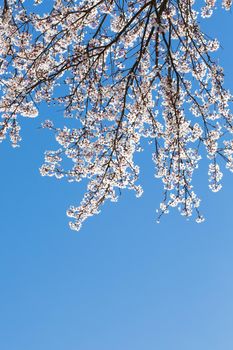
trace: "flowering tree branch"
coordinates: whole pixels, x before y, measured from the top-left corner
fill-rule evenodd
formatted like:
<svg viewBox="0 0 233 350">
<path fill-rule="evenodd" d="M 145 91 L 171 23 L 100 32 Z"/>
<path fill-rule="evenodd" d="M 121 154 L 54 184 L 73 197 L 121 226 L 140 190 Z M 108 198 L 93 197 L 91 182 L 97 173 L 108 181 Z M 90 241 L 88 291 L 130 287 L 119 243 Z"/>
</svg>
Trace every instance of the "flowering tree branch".
<svg viewBox="0 0 233 350">
<path fill-rule="evenodd" d="M 204 221 L 199 209 L 200 200 L 195 193 L 191 184 L 193 173 L 197 168 L 204 148 L 210 163 L 209 168 L 210 189 L 216 192 L 221 188 L 220 181 L 222 177 L 219 160 L 223 159 L 227 168 L 233 171 L 233 119 L 229 107 L 232 96 L 223 86 L 223 69 L 214 61 L 212 53 L 220 47 L 218 41 L 208 37 L 201 31 L 198 12 L 194 0 L 165 0 L 161 1 L 131 0 L 93 0 L 89 1 L 55 0 L 49 12 L 45 14 L 32 10 L 24 0 L 5 0 L 1 11 L 0 28 L 0 82 L 1 88 L 0 109 L 3 119 L 0 125 L 0 140 L 4 139 L 9 134 L 13 146 L 17 146 L 20 140 L 20 117 L 35 118 L 38 114 L 38 105 L 43 101 L 56 103 L 64 106 L 64 116 L 74 120 L 74 128 L 58 128 L 50 121 L 43 122 L 43 127 L 54 131 L 60 149 L 45 152 L 45 161 L 40 170 L 43 176 L 67 177 L 69 181 L 80 181 L 85 178 L 89 180 L 87 191 L 79 207 L 72 207 L 66 212 L 73 220 L 70 224 L 72 229 L 79 230 L 83 221 L 88 217 L 99 212 L 101 206 L 107 199 L 117 201 L 117 189 L 129 188 L 136 191 L 137 196 L 142 195 L 142 187 L 138 185 L 139 167 L 135 162 L 135 152 L 142 150 L 141 143 L 145 138 L 154 145 L 153 158 L 155 165 L 155 176 L 162 179 L 164 190 L 164 197 L 158 213 L 158 219 L 172 207 L 178 207 L 182 215 L 190 217 L 195 210 L 198 222 Z M 217 1 L 206 0 L 200 10 L 203 18 L 212 16 Z M 231 6 L 231 0 L 222 0 L 222 6 L 228 11 Z M 64 168 L 64 158 L 72 159 L 72 167 Z M 38 5 L 43 1 L 37 0 L 34 5 Z"/>
</svg>

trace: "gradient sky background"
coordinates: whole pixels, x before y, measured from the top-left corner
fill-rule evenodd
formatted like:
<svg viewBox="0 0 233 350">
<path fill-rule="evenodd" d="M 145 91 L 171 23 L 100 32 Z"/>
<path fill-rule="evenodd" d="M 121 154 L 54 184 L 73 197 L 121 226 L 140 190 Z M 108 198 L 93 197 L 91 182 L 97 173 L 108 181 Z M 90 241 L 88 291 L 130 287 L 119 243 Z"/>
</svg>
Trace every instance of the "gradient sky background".
<svg viewBox="0 0 233 350">
<path fill-rule="evenodd" d="M 155 211 L 161 199 L 161 182 L 153 178 L 153 167 L 150 153 L 140 155 L 140 162 L 144 164 L 142 176 L 145 191 L 142 199 L 136 199 L 133 193 L 123 192 L 120 202 L 105 205 L 101 214 L 87 221 L 79 234 L 69 230 L 65 211 L 70 204 L 78 204 L 82 194 L 82 186 L 41 177 L 38 170 L 43 161 L 43 153 L 53 138 L 49 132 L 38 129 L 39 119 L 30 122 L 23 119 L 23 141 L 20 148 L 14 151 L 7 142 L 0 146 L 1 160 L 1 187 L 0 208 L 1 212 L 0 243 L 0 350 L 181 350 L 233 350 L 233 228 L 232 221 L 233 175 L 226 171 L 222 191 L 216 194 L 209 192 L 204 160 L 194 181 L 199 183 L 199 194 L 203 198 L 202 207 L 207 221 L 199 226 L 193 220 L 187 221 L 175 211 L 162 219 L 159 225 L 155 223 Z M 226 75 L 226 86 L 233 90 L 232 45 L 233 15 L 221 11 L 205 24 L 207 31 L 220 39 L 224 49 L 219 51 L 220 62 L 224 66 Z"/>
</svg>

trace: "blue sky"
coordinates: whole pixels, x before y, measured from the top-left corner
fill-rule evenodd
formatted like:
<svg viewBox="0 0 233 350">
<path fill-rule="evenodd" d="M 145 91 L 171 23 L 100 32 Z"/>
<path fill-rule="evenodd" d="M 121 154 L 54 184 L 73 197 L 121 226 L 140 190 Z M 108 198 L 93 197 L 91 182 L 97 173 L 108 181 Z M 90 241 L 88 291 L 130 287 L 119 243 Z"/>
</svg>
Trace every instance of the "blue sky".
<svg viewBox="0 0 233 350">
<path fill-rule="evenodd" d="M 20 149 L 14 150 L 6 143 L 1 145 L 1 188 L 0 207 L 1 211 L 0 246 L 0 349 L 5 350 L 145 350 L 233 350 L 233 229 L 232 221 L 233 175 L 225 171 L 222 191 L 216 194 L 209 192 L 204 160 L 196 179 L 199 184 L 199 195 L 203 198 L 202 209 L 206 217 L 206 222 L 198 226 L 193 220 L 187 221 L 175 211 L 162 219 L 158 226 L 155 222 L 155 210 L 161 199 L 161 183 L 153 179 L 153 167 L 149 154 L 139 155 L 144 165 L 142 179 L 145 191 L 142 199 L 136 199 L 132 193 L 124 192 L 118 203 L 105 205 L 101 214 L 87 221 L 79 234 L 69 230 L 65 211 L 70 204 L 78 204 L 82 194 L 82 186 L 41 177 L 38 170 L 43 161 L 43 154 L 53 137 L 48 132 L 38 129 L 39 120 L 23 121 L 23 139 Z M 232 47 L 232 14 L 221 12 L 208 22 L 206 28 L 209 33 L 215 33 L 225 48 L 218 52 L 226 74 L 226 86 L 233 90 Z"/>
</svg>

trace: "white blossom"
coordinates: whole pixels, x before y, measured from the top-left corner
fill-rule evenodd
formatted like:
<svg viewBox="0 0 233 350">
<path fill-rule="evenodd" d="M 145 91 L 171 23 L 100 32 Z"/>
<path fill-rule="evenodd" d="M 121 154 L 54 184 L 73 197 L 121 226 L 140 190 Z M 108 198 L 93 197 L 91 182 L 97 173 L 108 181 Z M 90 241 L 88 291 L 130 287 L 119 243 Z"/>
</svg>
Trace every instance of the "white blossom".
<svg viewBox="0 0 233 350">
<path fill-rule="evenodd" d="M 204 18 L 211 17 L 219 3 L 228 11 L 232 2 L 228 0 L 182 1 L 108 0 L 55 0 L 51 2 L 47 13 L 41 14 L 40 7 L 42 0 L 33 0 L 33 11 L 29 0 L 6 0 L 0 10 L 0 110 L 2 117 L 0 124 L 0 142 L 8 135 L 14 148 L 20 143 L 20 117 L 33 118 L 40 116 L 40 103 L 56 105 L 64 109 L 64 122 L 59 121 L 59 128 L 54 118 L 42 119 L 41 127 L 54 133 L 59 149 L 45 151 L 45 161 L 40 170 L 42 176 L 53 176 L 59 179 L 65 178 L 73 183 L 87 179 L 87 190 L 79 206 L 71 206 L 66 213 L 72 220 L 69 227 L 78 231 L 85 219 L 100 212 L 101 205 L 108 199 L 113 202 L 117 201 L 122 189 L 133 189 L 139 198 L 144 191 L 139 183 L 140 170 L 134 153 L 143 151 L 145 138 L 153 149 L 152 156 L 155 167 L 155 177 L 161 179 L 164 195 L 157 214 L 158 220 L 173 207 L 177 207 L 182 216 L 190 217 L 195 211 L 198 223 L 205 219 L 199 211 L 200 199 L 193 189 L 192 178 L 205 152 L 210 162 L 209 171 L 209 188 L 215 192 L 221 189 L 222 174 L 219 164 L 220 157 L 226 162 L 226 168 L 233 172 L 233 118 L 230 111 L 231 93 L 224 88 L 224 71 L 214 60 L 212 52 L 216 52 L 220 45 L 217 39 L 211 39 L 201 31 L 199 22 L 200 16 Z"/>
</svg>

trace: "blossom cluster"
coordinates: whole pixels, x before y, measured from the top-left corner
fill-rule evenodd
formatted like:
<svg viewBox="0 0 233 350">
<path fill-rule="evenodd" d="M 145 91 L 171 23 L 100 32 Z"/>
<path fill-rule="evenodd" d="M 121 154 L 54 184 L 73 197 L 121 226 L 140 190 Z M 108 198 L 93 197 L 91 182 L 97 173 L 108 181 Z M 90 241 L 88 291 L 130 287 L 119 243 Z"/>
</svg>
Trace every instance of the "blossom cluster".
<svg viewBox="0 0 233 350">
<path fill-rule="evenodd" d="M 9 134 L 13 146 L 17 146 L 20 140 L 20 117 L 33 118 L 38 116 L 38 107 L 42 102 L 55 103 L 64 107 L 64 117 L 71 123 L 58 128 L 54 121 L 46 120 L 41 126 L 54 132 L 59 149 L 45 152 L 45 161 L 40 170 L 42 176 L 54 176 L 58 179 L 66 178 L 70 181 L 78 182 L 84 179 L 88 180 L 87 190 L 79 206 L 71 206 L 66 214 L 71 218 L 70 227 L 78 231 L 85 219 L 100 212 L 101 205 L 107 200 L 116 201 L 121 189 L 133 189 L 139 198 L 143 191 L 139 183 L 139 167 L 135 161 L 135 153 L 141 151 L 144 138 L 154 145 L 152 158 L 155 165 L 155 176 L 162 179 L 164 196 L 158 212 L 158 219 L 172 207 L 177 207 L 184 216 L 189 217 L 195 211 L 197 223 L 205 220 L 199 211 L 200 200 L 194 190 L 192 183 L 193 175 L 205 151 L 210 162 L 209 171 L 209 188 L 216 193 L 221 187 L 222 174 L 219 164 L 220 159 L 226 162 L 226 167 L 233 172 L 233 117 L 228 106 L 233 96 L 223 87 L 224 79 L 223 69 L 213 60 L 212 53 L 219 49 L 218 39 L 211 39 L 202 32 L 199 23 L 199 16 L 210 17 L 219 2 L 228 11 L 232 1 L 203 0 L 201 9 L 193 0 L 174 1 L 124 0 L 54 0 L 48 13 L 41 14 L 40 7 L 42 0 L 35 0 L 33 10 L 26 0 L 6 0 L 1 10 L 0 23 L 0 111 L 2 115 L 0 126 L 0 141 Z"/>
</svg>

